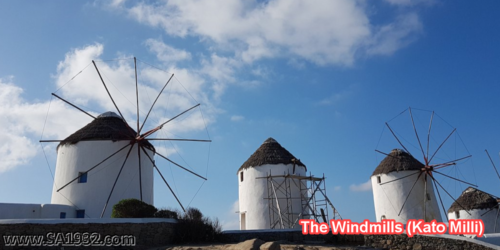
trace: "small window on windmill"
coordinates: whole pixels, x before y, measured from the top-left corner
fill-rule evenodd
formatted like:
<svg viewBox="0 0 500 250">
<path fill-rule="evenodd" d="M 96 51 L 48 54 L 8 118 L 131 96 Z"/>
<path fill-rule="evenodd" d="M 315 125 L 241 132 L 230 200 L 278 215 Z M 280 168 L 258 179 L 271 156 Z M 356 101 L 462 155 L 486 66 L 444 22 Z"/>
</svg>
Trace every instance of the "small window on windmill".
<svg viewBox="0 0 500 250">
<path fill-rule="evenodd" d="M 431 200 L 429 193 L 426 193 L 427 200 Z"/>
<path fill-rule="evenodd" d="M 66 218 L 66 213 L 64 212 L 60 212 L 60 218 L 62 219 Z"/>
<path fill-rule="evenodd" d="M 377 183 L 379 183 L 380 185 L 381 181 L 381 176 L 377 176 Z"/>
<path fill-rule="evenodd" d="M 87 181 L 87 172 L 79 172 L 79 176 L 78 181 L 80 183 L 86 183 Z"/>
<path fill-rule="evenodd" d="M 456 219 L 459 219 L 460 217 L 460 212 L 459 211 L 455 211 L 455 215 Z"/>
<path fill-rule="evenodd" d="M 81 209 L 83 210 L 76 210 L 76 218 L 85 218 L 85 210 Z"/>
<path fill-rule="evenodd" d="M 240 172 L 240 182 L 243 182 L 243 172 L 244 171 Z"/>
</svg>

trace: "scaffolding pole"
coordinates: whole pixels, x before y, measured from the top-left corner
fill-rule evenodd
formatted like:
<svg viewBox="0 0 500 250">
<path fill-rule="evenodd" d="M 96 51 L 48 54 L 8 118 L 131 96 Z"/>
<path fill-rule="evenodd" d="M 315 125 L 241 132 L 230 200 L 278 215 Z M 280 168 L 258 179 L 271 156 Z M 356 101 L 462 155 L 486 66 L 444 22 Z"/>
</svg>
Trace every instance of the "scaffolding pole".
<svg viewBox="0 0 500 250">
<path fill-rule="evenodd" d="M 266 177 L 258 177 L 257 179 L 267 179 L 267 199 L 269 210 L 269 225 L 271 229 L 280 229 L 297 228 L 299 219 L 313 219 L 318 222 L 328 221 L 330 217 L 328 206 L 332 211 L 332 219 L 342 219 L 340 214 L 326 194 L 326 184 L 325 177 L 314 177 L 310 172 L 309 176 L 303 176 L 287 173 L 283 173 L 283 175 L 273 175 L 270 171 Z"/>
</svg>

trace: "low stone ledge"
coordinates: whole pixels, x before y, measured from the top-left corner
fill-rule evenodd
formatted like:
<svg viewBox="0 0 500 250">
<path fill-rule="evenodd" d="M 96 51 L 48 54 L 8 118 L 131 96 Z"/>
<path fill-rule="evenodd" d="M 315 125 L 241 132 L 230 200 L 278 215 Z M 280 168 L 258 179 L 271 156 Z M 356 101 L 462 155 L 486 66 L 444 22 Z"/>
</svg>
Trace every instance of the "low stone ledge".
<svg viewBox="0 0 500 250">
<path fill-rule="evenodd" d="M 67 219 L 0 219 L 0 224 L 106 224 L 129 223 L 157 223 L 161 222 L 168 223 L 176 223 L 177 221 L 176 219 L 164 218 L 101 218 L 83 218 L 79 219 L 75 218 L 71 218 Z"/>
<path fill-rule="evenodd" d="M 223 239 L 225 243 L 236 243 L 256 238 L 268 242 L 276 241 L 281 242 L 304 243 L 325 243 L 340 246 L 362 246 L 385 249 L 417 250 L 436 249 L 466 249 L 477 250 L 500 249 L 500 247 L 492 244 L 487 243 L 482 241 L 460 236 L 450 235 L 440 235 L 436 236 L 422 235 L 417 235 L 413 237 L 409 237 L 405 234 L 397 235 L 336 235 L 329 234 L 323 235 L 303 235 L 301 230 L 291 229 L 285 229 L 281 230 L 236 230 L 223 232 Z"/>
<path fill-rule="evenodd" d="M 330 234 L 322 235 L 303 235 L 301 229 L 278 229 L 276 230 L 241 230 L 223 231 L 223 241 L 226 243 L 235 243 L 257 238 L 267 242 L 278 241 L 284 241 L 296 243 L 325 243 L 340 245 L 364 245 L 364 239 L 363 235 L 334 235 Z"/>
<path fill-rule="evenodd" d="M 416 235 L 412 237 L 408 237 L 405 233 L 400 235 L 365 235 L 365 246 L 377 248 L 390 249 L 399 250 L 397 249 L 406 250 L 431 250 L 460 249 L 481 250 L 500 249 L 500 247 L 495 245 L 472 239 L 460 236 L 450 235 L 438 235 L 434 236 L 430 235 Z"/>
<path fill-rule="evenodd" d="M 162 222 L 134 223 L 122 221 L 119 223 L 91 223 L 87 221 L 87 223 L 71 223 L 67 220 L 66 223 L 52 224 L 54 223 L 30 223 L 0 224 L 0 249 L 19 249 L 19 247 L 13 247 L 5 246 L 4 236 L 25 235 L 40 235 L 46 237 L 47 233 L 60 234 L 64 235 L 74 233 L 98 233 L 101 239 L 106 236 L 128 236 L 130 235 L 135 237 L 135 247 L 128 246 L 119 248 L 124 249 L 146 249 L 149 247 L 167 245 L 171 243 L 175 223 L 169 222 Z M 118 247 L 87 247 L 85 249 L 110 249 Z M 70 249 L 78 249 L 73 247 L 66 247 Z M 84 249 L 83 247 L 78 248 Z"/>
</svg>

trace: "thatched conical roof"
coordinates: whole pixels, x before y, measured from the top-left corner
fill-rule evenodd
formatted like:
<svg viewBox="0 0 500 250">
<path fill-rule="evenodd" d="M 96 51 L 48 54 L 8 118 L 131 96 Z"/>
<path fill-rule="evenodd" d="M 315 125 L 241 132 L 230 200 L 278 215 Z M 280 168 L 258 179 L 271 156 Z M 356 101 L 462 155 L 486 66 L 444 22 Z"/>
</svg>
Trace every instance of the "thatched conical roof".
<svg viewBox="0 0 500 250">
<path fill-rule="evenodd" d="M 498 203 L 495 197 L 489 194 L 477 189 L 472 187 L 468 187 L 468 188 L 464 190 L 458 199 L 452 204 L 448 210 L 448 213 L 454 212 L 462 210 L 466 210 L 481 209 L 489 209 L 495 207 Z"/>
<path fill-rule="evenodd" d="M 412 156 L 404 151 L 399 149 L 393 149 L 389 154 L 389 155 L 385 157 L 374 171 L 372 175 L 385 174 L 396 171 L 400 171 L 419 170 L 425 166 L 417 160 Z"/>
<path fill-rule="evenodd" d="M 296 159 L 290 152 L 280 145 L 277 141 L 270 137 L 266 140 L 264 142 L 249 158 L 238 170 L 238 172 L 243 169 L 261 166 L 266 164 L 270 164 L 274 165 L 279 164 L 293 164 L 295 160 L 296 166 L 301 166 L 305 168 L 307 167 L 304 164 Z"/>
<path fill-rule="evenodd" d="M 123 121 L 123 119 L 114 112 L 105 112 L 88 124 L 74 133 L 69 136 L 65 139 L 59 143 L 58 147 L 64 145 L 75 144 L 81 141 L 104 140 L 118 141 L 119 140 L 131 140 L 136 137 L 136 131 L 135 131 Z M 143 145 L 150 149 L 154 151 L 154 147 L 147 140 L 143 140 Z"/>
</svg>

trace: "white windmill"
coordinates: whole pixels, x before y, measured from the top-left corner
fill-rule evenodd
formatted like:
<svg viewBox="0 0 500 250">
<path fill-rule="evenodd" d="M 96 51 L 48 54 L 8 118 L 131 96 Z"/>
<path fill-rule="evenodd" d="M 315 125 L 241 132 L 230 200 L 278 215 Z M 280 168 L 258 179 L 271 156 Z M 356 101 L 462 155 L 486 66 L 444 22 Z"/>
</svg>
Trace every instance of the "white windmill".
<svg viewBox="0 0 500 250">
<path fill-rule="evenodd" d="M 394 219 L 398 222 L 406 223 L 409 219 L 425 219 L 425 221 L 431 221 L 433 220 L 442 221 L 441 215 L 432 185 L 426 185 L 426 181 L 421 176 L 420 172 L 424 165 L 407 153 L 399 149 L 394 149 L 382 161 L 374 171 L 371 178 L 375 209 L 377 221 L 384 219 Z M 411 192 L 413 188 L 416 192 Z M 407 178 L 401 178 L 407 176 Z"/>
<path fill-rule="evenodd" d="M 484 234 L 495 233 L 500 232 L 500 222 L 499 218 L 500 212 L 500 198 L 496 196 L 475 188 L 473 187 L 467 187 L 462 193 L 457 200 L 457 201 L 452 204 L 448 210 L 448 218 L 457 220 L 464 219 L 479 219 L 483 221 L 485 227 Z M 500 175 L 492 159 L 487 150 L 485 150 L 486 153 L 499 179 L 500 179 Z"/>
<path fill-rule="evenodd" d="M 299 228 L 298 219 L 320 219 L 327 220 L 328 214 L 328 205 L 333 209 L 333 218 L 341 216 L 326 195 L 325 179 L 306 175 L 306 166 L 272 138 L 268 138 L 248 159 L 237 171 L 239 187 L 239 202 L 240 230 L 255 229 L 276 229 Z"/>
<path fill-rule="evenodd" d="M 112 112 L 106 112 L 81 129 L 69 136 L 60 143 L 57 150 L 57 160 L 54 184 L 51 203 L 73 205 L 77 208 L 77 217 L 83 217 L 86 213 L 88 217 L 95 218 L 100 217 L 103 210 L 103 204 L 115 204 L 123 198 L 134 198 L 139 199 L 149 204 L 153 204 L 153 163 L 147 158 L 155 156 L 155 147 L 146 140 L 141 143 L 142 147 L 138 145 L 130 146 L 130 138 L 134 133 L 120 117 Z M 116 190 L 118 194 L 113 196 L 102 190 Z M 107 209 L 102 217 L 110 217 L 111 209 Z M 95 166 L 99 173 L 94 174 L 88 170 Z M 79 178 L 70 184 L 67 184 L 77 177 Z"/>
<path fill-rule="evenodd" d="M 56 204 L 65 204 L 75 206 L 77 210 L 77 217 L 97 218 L 110 217 L 113 205 L 122 199 L 135 198 L 153 205 L 153 172 L 156 170 L 183 210 L 184 208 L 174 191 L 162 174 L 156 164 L 154 157 L 157 156 L 190 173 L 202 179 L 207 180 L 206 178 L 182 166 L 156 151 L 151 141 L 187 141 L 208 142 L 212 140 L 161 138 L 150 138 L 153 134 L 160 130 L 168 123 L 199 106 L 198 104 L 180 113 L 148 131 L 144 132 L 143 128 L 158 99 L 173 77 L 173 74 L 162 88 L 146 115 L 141 125 L 139 119 L 139 91 L 137 79 L 137 63 L 134 57 L 137 110 L 137 117 L 136 130 L 129 126 L 110 93 L 94 60 L 92 62 L 107 93 L 114 105 L 118 113 L 106 112 L 96 117 L 57 95 L 53 93 L 52 95 L 93 118 L 93 121 L 63 140 L 41 140 L 41 142 L 59 142 L 57 153 L 57 162 L 51 203 Z"/>
<path fill-rule="evenodd" d="M 466 219 L 481 219 L 484 223 L 484 233 L 486 234 L 497 233 L 500 228 L 500 221 L 498 220 L 499 212 L 500 211 L 498 201 L 499 201 L 498 197 L 492 195 L 472 187 L 467 187 L 447 211 L 449 219 L 459 220 Z"/>
<path fill-rule="evenodd" d="M 393 219 L 404 224 L 410 219 L 423 219 L 428 222 L 432 220 L 442 221 L 438 200 L 439 199 L 444 213 L 446 214 L 439 190 L 440 187 L 443 190 L 454 200 L 452 196 L 442 185 L 436 178 L 436 174 L 442 176 L 474 186 L 476 185 L 469 183 L 443 173 L 441 169 L 446 167 L 455 165 L 460 161 L 470 158 L 472 155 L 445 160 L 441 157 L 435 157 L 450 137 L 457 131 L 454 127 L 450 134 L 431 152 L 430 148 L 432 124 L 435 113 L 433 111 L 430 118 L 430 122 L 427 132 L 427 140 L 426 151 L 422 144 L 415 123 L 412 109 L 409 108 L 396 117 L 400 116 L 408 111 L 410 119 L 406 122 L 411 122 L 414 135 L 418 144 L 417 151 L 421 151 L 422 161 L 417 160 L 405 146 L 397 135 L 399 132 L 392 129 L 387 121 L 386 126 L 402 148 L 403 149 L 394 149 L 389 153 L 385 153 L 379 150 L 376 151 L 386 156 L 372 174 L 371 179 L 375 208 L 376 218 L 379 222 L 384 219 Z M 445 162 L 439 163 L 433 163 L 438 160 Z"/>
</svg>

